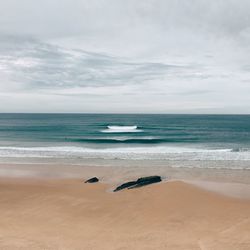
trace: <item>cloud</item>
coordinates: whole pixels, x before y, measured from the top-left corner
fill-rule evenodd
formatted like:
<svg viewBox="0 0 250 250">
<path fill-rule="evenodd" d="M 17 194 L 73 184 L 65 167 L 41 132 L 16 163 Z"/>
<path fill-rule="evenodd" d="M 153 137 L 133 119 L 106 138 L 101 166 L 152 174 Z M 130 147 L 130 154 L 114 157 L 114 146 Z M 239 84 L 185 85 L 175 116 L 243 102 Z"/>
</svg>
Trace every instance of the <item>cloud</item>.
<svg viewBox="0 0 250 250">
<path fill-rule="evenodd" d="M 96 112 L 172 112 L 197 112 L 201 110 L 215 112 L 228 112 L 232 110 L 250 112 L 249 106 L 250 78 L 249 68 L 250 36 L 250 2 L 246 0 L 220 0 L 216 1 L 194 0 L 148 0 L 142 1 L 124 0 L 57 0 L 51 1 L 47 0 L 36 2 L 32 0 L 12 0 L 6 1 L 0 0 L 0 106 L 3 111 L 25 111 Z"/>
<path fill-rule="evenodd" d="M 142 84 L 147 82 L 161 79 L 169 75 L 186 70 L 186 66 L 170 65 L 162 63 L 140 62 L 134 62 L 117 57 L 96 53 L 77 50 L 69 50 L 56 46 L 34 40 L 25 39 L 21 40 L 20 38 L 16 40 L 12 37 L 7 44 L 2 44 L 2 52 L 0 56 L 0 66 L 2 69 L 2 77 L 8 78 L 10 82 L 19 83 L 24 90 L 35 90 L 58 89 L 86 87 L 101 87 L 137 84 Z"/>
<path fill-rule="evenodd" d="M 149 0 L 139 1 L 129 0 L 125 1 L 121 0 L 94 0 L 90 1 L 86 0 L 43 0 L 38 3 L 31 0 L 13 0 L 5 1 L 1 0 L 0 16 L 1 30 L 9 32 L 22 34 L 37 35 L 45 37 L 71 36 L 97 33 L 102 35 L 107 32 L 109 33 L 115 30 L 138 30 L 143 27 L 146 29 L 152 27 L 157 30 L 178 29 L 183 29 L 203 30 L 207 32 L 215 32 L 227 34 L 239 34 L 249 28 L 250 4 L 248 0 L 219 0 L 215 1 L 197 0 L 181 0 L 177 1 L 169 0 Z"/>
</svg>

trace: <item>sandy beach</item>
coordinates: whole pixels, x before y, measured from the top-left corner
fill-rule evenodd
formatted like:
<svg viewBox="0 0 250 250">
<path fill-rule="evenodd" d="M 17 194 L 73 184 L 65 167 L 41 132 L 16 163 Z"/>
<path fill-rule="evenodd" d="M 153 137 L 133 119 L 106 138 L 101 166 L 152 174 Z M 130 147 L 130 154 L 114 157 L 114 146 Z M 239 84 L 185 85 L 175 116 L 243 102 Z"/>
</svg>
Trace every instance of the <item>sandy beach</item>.
<svg viewBox="0 0 250 250">
<path fill-rule="evenodd" d="M 115 183 L 106 183 L 86 184 L 80 178 L 68 179 L 7 178 L 0 177 L 0 249 L 5 250 L 47 249 L 52 250 L 71 249 L 75 250 L 90 249 L 117 250 L 124 249 L 145 249 L 226 250 L 250 249 L 250 200 L 246 198 L 234 198 L 200 188 L 196 185 L 179 181 L 168 181 L 136 189 L 112 193 Z"/>
</svg>

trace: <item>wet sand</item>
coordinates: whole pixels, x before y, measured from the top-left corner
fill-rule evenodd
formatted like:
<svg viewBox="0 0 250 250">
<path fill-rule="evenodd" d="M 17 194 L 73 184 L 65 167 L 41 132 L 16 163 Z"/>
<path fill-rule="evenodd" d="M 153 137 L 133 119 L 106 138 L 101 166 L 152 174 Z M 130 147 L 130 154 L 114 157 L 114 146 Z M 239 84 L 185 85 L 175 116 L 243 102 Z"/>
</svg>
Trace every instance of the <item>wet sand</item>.
<svg viewBox="0 0 250 250">
<path fill-rule="evenodd" d="M 78 250 L 87 249 L 119 250 L 126 249 L 166 249 L 229 250 L 250 249 L 250 200 L 229 197 L 202 189 L 192 184 L 185 183 L 181 181 L 170 181 L 152 185 L 141 188 L 114 193 L 110 191 L 115 185 L 111 183 L 84 184 L 82 179 L 52 179 L 22 178 L 0 178 L 0 249 L 22 250 L 31 249 L 38 250 L 74 249 Z"/>
</svg>

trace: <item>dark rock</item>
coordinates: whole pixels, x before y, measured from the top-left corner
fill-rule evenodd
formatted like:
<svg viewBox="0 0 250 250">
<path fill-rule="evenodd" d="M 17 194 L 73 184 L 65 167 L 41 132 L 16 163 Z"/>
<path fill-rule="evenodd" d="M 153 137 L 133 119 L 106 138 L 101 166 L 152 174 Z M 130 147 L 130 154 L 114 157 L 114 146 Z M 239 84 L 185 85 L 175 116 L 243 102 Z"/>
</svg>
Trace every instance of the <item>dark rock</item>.
<svg viewBox="0 0 250 250">
<path fill-rule="evenodd" d="M 100 180 L 96 177 L 92 177 L 94 178 L 91 178 L 85 181 L 85 183 L 95 183 L 99 181 Z"/>
<path fill-rule="evenodd" d="M 129 181 L 131 182 L 127 182 L 117 187 L 114 191 L 115 192 L 119 191 L 126 188 L 130 187 L 138 183 L 135 181 Z"/>
<path fill-rule="evenodd" d="M 162 180 L 160 176 L 149 176 L 147 177 L 143 177 L 136 180 L 138 181 L 133 181 L 127 182 L 117 187 L 114 191 L 115 192 L 119 191 L 126 188 L 130 189 L 135 188 L 141 187 L 144 186 L 155 183 L 163 181 Z"/>
<path fill-rule="evenodd" d="M 163 181 L 162 180 L 160 176 L 150 176 L 148 177 L 143 177 L 138 179 L 136 183 L 137 184 L 128 188 L 129 189 L 136 188 L 148 185 L 159 182 Z"/>
<path fill-rule="evenodd" d="M 143 177 L 138 179 L 137 181 L 138 185 L 139 183 L 148 182 L 153 182 L 151 183 L 160 182 L 162 180 L 160 176 L 150 176 L 146 177 Z"/>
</svg>

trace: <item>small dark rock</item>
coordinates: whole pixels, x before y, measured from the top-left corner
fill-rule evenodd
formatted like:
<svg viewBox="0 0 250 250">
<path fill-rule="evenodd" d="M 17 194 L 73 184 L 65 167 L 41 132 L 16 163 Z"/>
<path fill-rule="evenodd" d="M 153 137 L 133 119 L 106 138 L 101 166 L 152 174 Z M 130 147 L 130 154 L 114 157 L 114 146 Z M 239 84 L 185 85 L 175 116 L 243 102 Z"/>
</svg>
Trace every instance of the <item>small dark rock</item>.
<svg viewBox="0 0 250 250">
<path fill-rule="evenodd" d="M 123 189 L 128 188 L 138 183 L 135 181 L 129 181 L 131 182 L 127 182 L 117 187 L 114 191 L 115 192 L 119 191 Z"/>
<path fill-rule="evenodd" d="M 160 176 L 149 176 L 147 177 L 143 177 L 136 180 L 138 181 L 133 181 L 127 182 L 117 187 L 114 191 L 115 192 L 119 191 L 126 188 L 130 189 L 135 188 L 141 187 L 144 186 L 155 183 L 163 181 L 162 180 Z"/>
<path fill-rule="evenodd" d="M 92 177 L 94 178 L 91 178 L 85 181 L 85 183 L 95 183 L 99 181 L 100 180 L 96 177 Z"/>
</svg>

